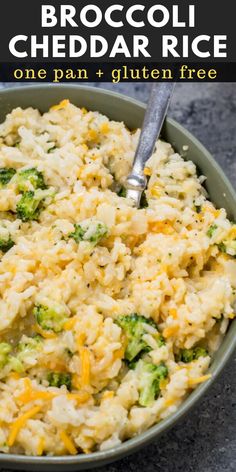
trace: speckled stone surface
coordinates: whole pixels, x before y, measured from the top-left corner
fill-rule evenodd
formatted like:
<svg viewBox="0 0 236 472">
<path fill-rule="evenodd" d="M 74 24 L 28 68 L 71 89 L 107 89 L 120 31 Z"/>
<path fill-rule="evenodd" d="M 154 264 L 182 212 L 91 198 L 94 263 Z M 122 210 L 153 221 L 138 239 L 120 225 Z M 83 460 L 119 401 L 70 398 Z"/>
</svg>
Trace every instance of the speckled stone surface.
<svg viewBox="0 0 236 472">
<path fill-rule="evenodd" d="M 179 424 L 151 445 L 146 447 L 134 455 L 110 465 L 96 470 L 96 472 L 226 472 L 236 472 L 236 356 L 234 356 L 219 379 L 215 383 L 201 403 Z M 177 84 L 169 114 L 181 123 L 198 138 L 211 152 L 223 168 L 234 186 L 236 188 L 236 84 L 203 84 L 188 84 Z M 111 84 L 95 84 L 97 86 L 114 90 L 146 102 L 148 96 L 149 84 L 138 84 L 124 83 L 115 85 Z"/>
</svg>

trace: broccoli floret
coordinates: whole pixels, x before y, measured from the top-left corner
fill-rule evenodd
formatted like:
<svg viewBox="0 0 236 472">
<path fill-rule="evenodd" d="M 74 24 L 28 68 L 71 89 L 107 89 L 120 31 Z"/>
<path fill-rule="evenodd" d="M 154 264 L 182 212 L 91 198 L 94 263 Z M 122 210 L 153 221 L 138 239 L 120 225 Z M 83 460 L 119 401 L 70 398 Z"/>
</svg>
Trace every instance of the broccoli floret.
<svg viewBox="0 0 236 472">
<path fill-rule="evenodd" d="M 0 344 L 0 366 L 1 370 L 8 362 L 9 360 L 9 355 L 12 349 L 11 345 L 7 343 L 3 342 L 1 343 Z"/>
<path fill-rule="evenodd" d="M 65 323 L 67 319 L 67 317 L 62 308 L 60 305 L 54 305 L 53 307 L 49 307 L 41 305 L 36 305 L 33 311 L 33 313 L 35 317 L 37 322 L 41 327 L 44 330 L 51 330 L 57 333 L 62 331 Z"/>
<path fill-rule="evenodd" d="M 52 147 L 48 149 L 47 153 L 51 153 L 52 152 L 56 149 L 58 148 L 56 147 L 58 146 L 54 145 Z"/>
<path fill-rule="evenodd" d="M 207 236 L 210 238 L 212 238 L 214 234 L 218 227 L 216 224 L 214 224 L 210 226 L 207 232 Z"/>
<path fill-rule="evenodd" d="M 65 348 L 65 355 L 69 357 L 70 358 L 74 357 L 73 356 L 73 352 L 68 348 Z"/>
<path fill-rule="evenodd" d="M 217 245 L 219 250 L 224 253 L 226 253 L 226 245 L 222 242 Z"/>
<path fill-rule="evenodd" d="M 74 232 L 70 233 L 68 237 L 71 238 L 72 238 L 78 243 L 83 240 L 83 239 L 85 232 L 79 224 L 75 224 L 74 227 Z"/>
<path fill-rule="evenodd" d="M 182 350 L 181 350 L 178 357 L 179 361 L 186 363 L 192 362 L 194 359 L 194 350 L 192 349 L 184 349 Z"/>
<path fill-rule="evenodd" d="M 150 347 L 143 338 L 144 335 L 147 334 L 147 329 L 144 328 L 148 324 L 155 328 L 157 330 L 157 334 L 154 336 L 156 339 L 159 347 L 164 344 L 164 340 L 158 332 L 157 326 L 153 320 L 147 319 L 143 316 L 136 314 L 127 315 L 121 316 L 115 321 L 123 330 L 126 336 L 127 340 L 127 345 L 125 353 L 125 359 L 131 362 L 141 353 L 150 351 L 152 349 Z"/>
<path fill-rule="evenodd" d="M 124 198 L 126 197 L 127 191 L 125 187 L 120 187 L 119 191 L 118 191 L 117 195 Z"/>
<path fill-rule="evenodd" d="M 103 222 L 90 220 L 85 220 L 79 224 L 75 224 L 74 227 L 75 228 L 74 232 L 73 232 L 69 234 L 69 238 L 73 238 L 78 244 L 81 241 L 87 241 L 93 244 L 94 246 L 99 243 L 102 238 L 106 237 L 108 233 L 108 229 L 107 227 Z"/>
<path fill-rule="evenodd" d="M 34 335 L 36 336 L 28 337 L 24 336 L 23 339 L 23 341 L 18 344 L 18 351 L 22 352 L 27 350 L 28 351 L 34 350 L 39 348 L 41 344 L 43 339 L 42 336 L 38 335 Z"/>
<path fill-rule="evenodd" d="M 10 344 L 6 343 L 2 342 L 4 343 L 0 343 L 0 367 L 1 369 L 8 365 L 9 370 L 11 370 L 15 371 L 19 373 L 23 371 L 23 366 L 20 360 L 15 357 L 10 355 L 10 353 L 12 350 L 12 348 Z"/>
<path fill-rule="evenodd" d="M 0 252 L 1 250 L 4 254 L 5 253 L 13 247 L 15 243 L 14 242 L 11 237 L 9 233 L 5 236 L 0 233 Z"/>
<path fill-rule="evenodd" d="M 72 387 L 72 383 L 71 374 L 69 373 L 54 372 L 50 372 L 47 377 L 48 383 L 49 381 L 49 386 L 54 387 L 60 388 L 61 386 L 65 385 L 69 391 L 70 391 Z"/>
<path fill-rule="evenodd" d="M 12 146 L 13 147 L 18 148 L 20 144 L 20 141 L 16 141 Z"/>
<path fill-rule="evenodd" d="M 227 240 L 220 243 L 218 245 L 219 250 L 222 252 L 232 256 L 232 257 L 236 257 L 236 241 L 235 239 L 233 240 Z"/>
<path fill-rule="evenodd" d="M 35 198 L 35 193 L 32 191 L 26 191 L 22 196 L 20 200 L 17 205 L 17 216 L 23 221 L 37 220 L 39 216 L 39 206 L 41 202 L 42 201 Z"/>
<path fill-rule="evenodd" d="M 197 205 L 195 202 L 194 209 L 196 212 L 196 213 L 200 214 L 198 213 L 201 213 L 202 206 L 201 205 Z"/>
<path fill-rule="evenodd" d="M 183 362 L 185 363 L 189 363 L 200 358 L 201 357 L 206 357 L 208 354 L 207 350 L 204 348 L 200 347 L 196 347 L 192 349 L 184 349 L 180 350 L 178 357 L 178 360 Z"/>
<path fill-rule="evenodd" d="M 158 396 L 160 393 L 160 381 L 164 379 L 168 376 L 168 369 L 164 363 L 157 365 L 141 360 L 137 363 L 136 370 L 138 375 L 139 381 L 139 404 L 144 407 L 150 406 Z"/>
<path fill-rule="evenodd" d="M 37 351 L 40 350 L 43 338 L 39 335 L 34 335 L 36 336 L 30 337 L 23 336 L 23 341 L 21 341 L 18 345 L 17 349 L 18 353 L 17 358 L 23 361 L 25 357 L 33 351 Z"/>
<path fill-rule="evenodd" d="M 44 179 L 42 172 L 39 171 L 35 168 L 29 168 L 31 169 L 26 169 L 19 172 L 16 177 L 16 181 L 18 189 L 21 192 L 26 192 L 30 190 L 42 189 L 43 190 L 47 188 Z"/>
<path fill-rule="evenodd" d="M 140 203 L 140 209 L 147 208 L 148 206 L 148 202 L 145 191 L 143 191 L 141 196 Z"/>
<path fill-rule="evenodd" d="M 9 358 L 9 366 L 10 370 L 12 370 L 18 373 L 22 373 L 24 370 L 24 368 L 22 362 L 17 357 L 11 356 Z"/>
<path fill-rule="evenodd" d="M 194 350 L 194 359 L 196 360 L 200 358 L 201 357 L 206 357 L 208 356 L 208 352 L 205 348 L 201 347 L 196 347 Z"/>
<path fill-rule="evenodd" d="M 43 208 L 43 202 L 48 196 L 52 197 L 52 191 L 37 189 L 39 190 L 33 191 L 28 191 L 24 192 L 19 201 L 17 205 L 17 216 L 23 221 L 38 220 L 40 212 Z"/>
<path fill-rule="evenodd" d="M 6 186 L 10 181 L 15 174 L 16 172 L 16 170 L 12 168 L 0 168 L 0 188 Z"/>
</svg>

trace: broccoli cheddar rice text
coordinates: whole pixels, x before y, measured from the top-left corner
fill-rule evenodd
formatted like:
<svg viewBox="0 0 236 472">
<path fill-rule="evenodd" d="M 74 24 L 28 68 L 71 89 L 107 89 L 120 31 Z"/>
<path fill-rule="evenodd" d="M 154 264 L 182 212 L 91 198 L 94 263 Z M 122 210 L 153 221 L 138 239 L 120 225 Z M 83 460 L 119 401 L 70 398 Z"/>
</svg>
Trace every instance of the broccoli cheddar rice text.
<svg viewBox="0 0 236 472">
<path fill-rule="evenodd" d="M 195 165 L 174 152 L 170 144 L 159 140 L 145 170 L 149 185 L 142 197 L 141 208 L 135 209 L 126 197 L 124 184 L 131 167 L 139 133 L 128 130 L 123 123 L 111 121 L 99 113 L 80 109 L 64 100 L 43 114 L 33 108 L 13 110 L 0 127 L 0 452 L 33 455 L 54 455 L 87 453 L 113 447 L 145 430 L 174 412 L 195 388 L 211 376 L 207 372 L 213 353 L 217 350 L 234 314 L 236 291 L 236 225 L 228 220 L 224 209 L 216 209 L 208 199 L 202 184 L 205 178 L 197 175 Z"/>
</svg>

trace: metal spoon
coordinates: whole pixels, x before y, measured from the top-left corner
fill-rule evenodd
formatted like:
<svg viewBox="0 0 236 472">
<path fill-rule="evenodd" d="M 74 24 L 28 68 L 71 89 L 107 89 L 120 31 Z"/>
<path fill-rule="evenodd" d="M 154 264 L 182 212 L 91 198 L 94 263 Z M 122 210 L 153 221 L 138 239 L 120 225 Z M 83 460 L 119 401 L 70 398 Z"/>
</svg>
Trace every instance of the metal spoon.
<svg viewBox="0 0 236 472">
<path fill-rule="evenodd" d="M 168 83 L 164 82 L 162 83 L 153 83 L 147 107 L 141 132 L 137 148 L 134 159 L 132 170 L 127 178 L 125 186 L 127 190 L 126 197 L 133 200 L 134 206 L 139 207 L 142 193 L 145 189 L 147 184 L 147 179 L 143 172 L 146 162 L 152 154 L 153 152 L 156 141 L 160 134 L 161 130 L 167 111 L 175 84 L 174 82 Z"/>
</svg>

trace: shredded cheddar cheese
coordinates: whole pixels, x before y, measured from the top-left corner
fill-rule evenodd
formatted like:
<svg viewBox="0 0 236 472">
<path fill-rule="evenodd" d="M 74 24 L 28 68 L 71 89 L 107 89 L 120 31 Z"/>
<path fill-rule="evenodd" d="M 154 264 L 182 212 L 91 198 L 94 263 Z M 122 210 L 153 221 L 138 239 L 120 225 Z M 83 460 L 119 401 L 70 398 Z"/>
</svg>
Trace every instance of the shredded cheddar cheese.
<svg viewBox="0 0 236 472">
<path fill-rule="evenodd" d="M 204 204 L 203 206 L 202 204 L 201 213 L 205 214 L 204 213 L 208 212 L 211 213 L 216 219 L 220 214 L 220 210 L 215 209 L 212 205 L 206 204 Z"/>
<path fill-rule="evenodd" d="M 104 124 L 103 122 L 100 128 L 100 129 L 103 134 L 107 134 L 109 131 L 109 126 L 108 122 L 105 122 Z"/>
<path fill-rule="evenodd" d="M 165 388 L 166 387 L 168 383 L 168 379 L 161 379 L 160 382 L 160 388 L 161 390 Z"/>
<path fill-rule="evenodd" d="M 162 190 L 160 188 L 156 183 L 150 190 L 150 192 L 151 196 L 155 198 L 159 198 L 162 194 Z"/>
<path fill-rule="evenodd" d="M 78 403 L 76 404 L 81 404 L 86 402 L 92 397 L 86 392 L 81 392 L 77 393 L 71 393 L 67 394 L 67 398 L 73 400 L 74 400 Z"/>
<path fill-rule="evenodd" d="M 79 351 L 81 362 L 81 383 L 82 387 L 89 385 L 90 381 L 90 357 L 89 352 L 87 348 L 81 346 L 80 348 L 79 346 Z"/>
<path fill-rule="evenodd" d="M 91 128 L 88 132 L 88 138 L 91 140 L 96 140 L 98 136 L 98 134 L 96 130 L 92 129 Z"/>
<path fill-rule="evenodd" d="M 189 386 L 193 386 L 206 381 L 212 377 L 212 375 L 211 374 L 207 374 L 199 377 L 194 378 L 190 378 L 188 384 L 189 382 Z"/>
<path fill-rule="evenodd" d="M 56 338 L 57 336 L 56 334 L 50 331 L 46 331 L 41 328 L 38 324 L 34 325 L 33 327 L 36 333 L 41 335 L 43 338 L 48 339 Z"/>
<path fill-rule="evenodd" d="M 77 318 L 75 317 L 73 317 L 71 318 L 65 322 L 63 329 L 64 327 L 64 330 L 69 331 L 73 329 L 77 321 Z"/>
<path fill-rule="evenodd" d="M 33 401 L 38 400 L 51 400 L 55 395 L 54 393 L 45 391 L 35 390 L 32 387 L 31 382 L 29 378 L 25 378 L 27 379 L 24 379 L 25 386 L 25 390 L 19 395 L 18 394 L 17 400 L 22 403 L 26 404 Z"/>
<path fill-rule="evenodd" d="M 176 401 L 176 398 L 172 397 L 165 400 L 165 407 L 169 407 L 173 405 Z"/>
<path fill-rule="evenodd" d="M 21 377 L 19 373 L 15 372 L 11 372 L 8 376 L 9 379 L 15 380 L 19 380 Z"/>
<path fill-rule="evenodd" d="M 28 419 L 30 419 L 37 415 L 41 409 L 41 406 L 35 406 L 19 417 L 11 424 L 10 429 L 10 433 L 7 442 L 8 447 L 12 447 L 15 442 L 15 441 L 20 430 L 20 429 L 24 427 Z"/>
<path fill-rule="evenodd" d="M 73 374 L 72 377 L 72 383 L 73 387 L 77 390 L 80 390 L 81 389 L 81 385 L 80 378 L 77 374 Z"/>
<path fill-rule="evenodd" d="M 41 365 L 42 366 L 50 370 L 54 370 L 58 372 L 65 372 L 67 371 L 67 367 L 65 364 L 65 363 L 57 361 L 58 360 L 48 359 L 46 360 L 42 360 Z"/>
<path fill-rule="evenodd" d="M 162 233 L 168 235 L 173 234 L 174 232 L 174 230 L 170 222 L 156 221 L 149 223 L 149 227 L 150 231 L 157 233 Z"/>
<path fill-rule="evenodd" d="M 43 453 L 45 448 L 45 440 L 42 436 L 39 440 L 37 450 L 37 454 L 38 456 L 42 456 Z"/>
<path fill-rule="evenodd" d="M 105 391 L 102 397 L 103 402 L 105 400 L 112 399 L 114 396 L 114 391 Z"/>
<path fill-rule="evenodd" d="M 144 169 L 144 175 L 149 176 L 151 176 L 151 172 L 152 173 L 150 168 L 146 167 Z"/>
<path fill-rule="evenodd" d="M 114 360 L 121 359 L 124 357 L 124 347 L 119 348 L 121 349 L 116 350 L 113 354 L 113 358 Z"/>
<path fill-rule="evenodd" d="M 61 431 L 60 434 L 60 438 L 63 443 L 63 444 L 65 448 L 71 455 L 75 455 L 77 454 L 77 450 L 73 442 L 65 431 Z"/>
<path fill-rule="evenodd" d="M 175 308 L 171 308 L 169 311 L 170 316 L 174 319 L 177 319 L 178 317 L 177 310 Z"/>
<path fill-rule="evenodd" d="M 70 102 L 68 99 L 63 99 L 65 100 L 62 100 L 59 104 L 55 105 L 50 108 L 50 111 L 57 111 L 65 108 Z"/>
<path fill-rule="evenodd" d="M 163 334 L 163 336 L 167 338 L 172 336 L 174 335 L 178 332 L 179 328 L 179 326 L 178 325 L 174 325 L 172 326 L 168 326 L 168 327 L 164 329 Z"/>
</svg>

